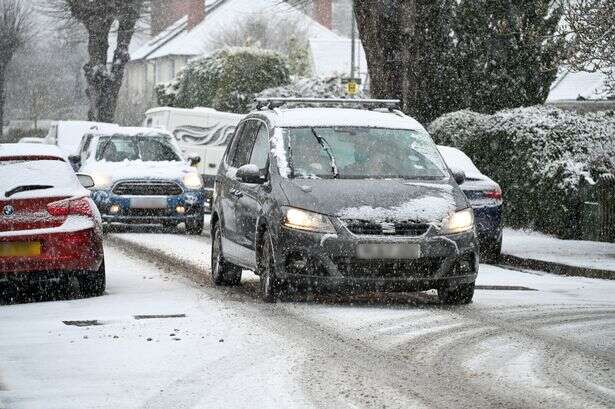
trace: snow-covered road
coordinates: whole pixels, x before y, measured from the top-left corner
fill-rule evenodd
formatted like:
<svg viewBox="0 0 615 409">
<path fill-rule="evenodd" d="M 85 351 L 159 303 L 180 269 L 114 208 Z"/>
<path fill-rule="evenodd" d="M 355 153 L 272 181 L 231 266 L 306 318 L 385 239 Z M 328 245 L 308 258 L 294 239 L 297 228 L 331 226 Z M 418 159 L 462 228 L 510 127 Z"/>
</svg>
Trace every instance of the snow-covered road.
<svg viewBox="0 0 615 409">
<path fill-rule="evenodd" d="M 538 272 L 521 272 L 483 264 L 474 303 L 463 307 L 441 307 L 433 293 L 353 296 L 349 297 L 300 295 L 290 301 L 268 306 L 258 300 L 258 278 L 245 272 L 241 288 L 213 288 L 208 277 L 209 238 L 173 234 L 110 234 L 107 249 L 109 288 L 105 296 L 93 299 L 0 307 L 0 407 L 15 408 L 99 408 L 328 407 L 472 408 L 487 407 L 552 408 L 615 407 L 615 281 L 555 276 Z M 98 320 L 101 325 L 86 327 L 66 326 L 65 320 Z M 135 319 L 134 315 L 185 314 L 184 318 Z"/>
</svg>

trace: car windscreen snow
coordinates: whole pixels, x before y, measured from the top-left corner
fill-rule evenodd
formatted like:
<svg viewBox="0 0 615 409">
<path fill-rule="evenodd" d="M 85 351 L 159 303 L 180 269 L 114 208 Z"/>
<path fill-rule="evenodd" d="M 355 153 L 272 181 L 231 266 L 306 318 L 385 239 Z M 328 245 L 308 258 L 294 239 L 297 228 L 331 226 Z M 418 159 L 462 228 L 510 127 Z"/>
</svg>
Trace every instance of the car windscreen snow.
<svg viewBox="0 0 615 409">
<path fill-rule="evenodd" d="M 344 178 L 351 179 L 374 178 L 441 179 L 447 175 L 446 167 L 429 135 L 424 132 L 413 130 L 358 127 L 302 127 L 298 128 L 285 128 L 284 133 L 284 140 L 293 176 L 307 178 Z"/>
<path fill-rule="evenodd" d="M 147 162 L 182 161 L 181 156 L 177 148 L 170 137 L 166 136 L 142 136 L 138 137 L 125 135 L 115 135 L 107 137 L 100 137 L 96 152 L 96 161 L 118 162 L 140 160 Z"/>
<path fill-rule="evenodd" d="M 77 179 L 71 167 L 65 162 L 58 160 L 36 160 L 32 161 L 20 160 L 19 161 L 13 160 L 6 161 L 0 160 L 0 171 L 2 175 L 0 179 L 0 197 L 4 197 L 6 193 L 21 187 L 20 191 L 34 190 L 35 186 L 44 187 L 52 187 L 58 189 L 81 189 Z"/>
</svg>

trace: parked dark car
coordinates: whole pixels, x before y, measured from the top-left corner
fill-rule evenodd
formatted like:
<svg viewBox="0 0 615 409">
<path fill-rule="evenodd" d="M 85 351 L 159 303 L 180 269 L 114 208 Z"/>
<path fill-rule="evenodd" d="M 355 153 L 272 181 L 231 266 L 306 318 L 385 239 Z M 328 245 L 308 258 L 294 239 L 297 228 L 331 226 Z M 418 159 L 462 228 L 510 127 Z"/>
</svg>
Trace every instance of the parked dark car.
<svg viewBox="0 0 615 409">
<path fill-rule="evenodd" d="M 378 110 L 378 104 L 387 105 L 391 102 L 371 101 L 373 109 L 317 108 L 280 109 L 286 100 L 275 99 L 258 102 L 264 107 L 249 114 L 239 125 L 221 163 L 215 187 L 211 223 L 212 245 L 212 276 L 216 284 L 236 285 L 240 283 L 242 268 L 254 270 L 260 276 L 262 298 L 272 303 L 287 286 L 306 285 L 316 289 L 370 289 L 397 291 L 437 289 L 443 303 L 468 303 L 472 300 L 479 261 L 472 209 L 441 157 L 429 135 L 419 123 L 396 110 Z"/>
<path fill-rule="evenodd" d="M 76 175 L 62 152 L 55 146 L 36 144 L 0 144 L 0 298 L 8 294 L 7 299 L 22 295 L 31 286 L 52 280 L 68 283 L 68 277 L 76 277 L 84 294 L 91 295 L 101 295 L 105 289 L 105 270 L 101 220 L 100 215 L 86 188 L 94 184 L 90 176 Z"/>
<path fill-rule="evenodd" d="M 481 260 L 487 262 L 498 262 L 501 254 L 503 229 L 502 224 L 502 217 L 503 199 L 501 187 L 494 181 L 480 172 L 470 158 L 458 149 L 444 146 L 437 146 L 450 169 L 463 171 L 465 175 L 465 180 L 460 186 L 468 199 L 474 211 L 476 227 L 480 245 Z"/>
</svg>

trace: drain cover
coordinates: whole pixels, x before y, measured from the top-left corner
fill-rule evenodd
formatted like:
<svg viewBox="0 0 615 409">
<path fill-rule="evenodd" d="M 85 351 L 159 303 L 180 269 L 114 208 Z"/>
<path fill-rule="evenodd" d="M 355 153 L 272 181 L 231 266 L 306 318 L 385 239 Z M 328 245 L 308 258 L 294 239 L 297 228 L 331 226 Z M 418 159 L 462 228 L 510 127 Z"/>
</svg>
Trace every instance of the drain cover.
<svg viewBox="0 0 615 409">
<path fill-rule="evenodd" d="M 97 320 L 82 320 L 80 321 L 63 321 L 64 324 L 68 326 L 86 327 L 90 326 L 94 326 L 103 325 L 103 323 L 102 323 Z"/>
<path fill-rule="evenodd" d="M 517 286 L 495 285 L 477 285 L 476 284 L 475 289 L 480 290 L 490 290 L 513 291 L 538 291 L 537 289 L 529 288 L 530 287 Z"/>
<path fill-rule="evenodd" d="M 134 319 L 138 320 L 149 319 L 161 319 L 180 318 L 184 318 L 187 316 L 184 314 L 168 314 L 166 315 L 136 315 L 135 314 Z"/>
</svg>

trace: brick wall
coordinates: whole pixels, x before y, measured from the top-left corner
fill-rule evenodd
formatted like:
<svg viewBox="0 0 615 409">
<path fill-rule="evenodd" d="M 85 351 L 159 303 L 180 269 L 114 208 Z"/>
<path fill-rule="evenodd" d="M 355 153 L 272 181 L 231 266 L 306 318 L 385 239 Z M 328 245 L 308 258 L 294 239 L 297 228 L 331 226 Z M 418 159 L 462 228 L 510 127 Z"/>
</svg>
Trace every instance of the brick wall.
<svg viewBox="0 0 615 409">
<path fill-rule="evenodd" d="M 151 0 L 151 33 L 153 37 L 184 16 L 188 15 L 188 28 L 191 29 L 202 21 L 205 16 L 205 0 Z"/>
</svg>

